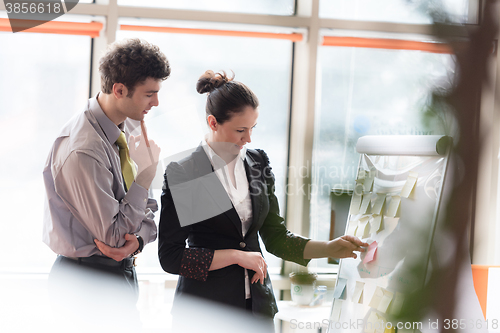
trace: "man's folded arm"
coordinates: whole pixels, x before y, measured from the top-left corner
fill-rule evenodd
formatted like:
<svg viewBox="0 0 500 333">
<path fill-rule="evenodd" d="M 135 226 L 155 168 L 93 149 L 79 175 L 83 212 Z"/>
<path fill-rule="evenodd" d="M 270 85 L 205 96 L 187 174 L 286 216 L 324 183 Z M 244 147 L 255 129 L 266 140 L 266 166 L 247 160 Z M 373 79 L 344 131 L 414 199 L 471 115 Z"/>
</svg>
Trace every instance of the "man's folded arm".
<svg viewBox="0 0 500 333">
<path fill-rule="evenodd" d="M 134 182 L 122 200 L 116 200 L 113 191 L 113 173 L 89 151 L 74 151 L 68 157 L 59 171 L 54 177 L 55 190 L 79 222 L 97 239 L 113 247 L 120 247 L 125 243 L 124 234 L 136 232 L 141 235 L 146 243 L 152 241 L 156 236 L 156 226 L 151 216 L 146 217 L 146 208 L 149 202 L 148 197 L 148 191 Z"/>
</svg>

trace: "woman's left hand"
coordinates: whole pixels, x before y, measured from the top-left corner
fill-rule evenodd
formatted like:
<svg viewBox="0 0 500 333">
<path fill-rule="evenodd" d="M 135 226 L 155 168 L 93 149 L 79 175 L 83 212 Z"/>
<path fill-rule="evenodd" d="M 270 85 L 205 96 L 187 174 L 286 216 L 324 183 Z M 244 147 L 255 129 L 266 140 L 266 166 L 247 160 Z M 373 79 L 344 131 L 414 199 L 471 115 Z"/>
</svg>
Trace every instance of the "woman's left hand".
<svg viewBox="0 0 500 333">
<path fill-rule="evenodd" d="M 351 257 L 353 258 L 357 258 L 355 251 L 359 252 L 363 252 L 366 250 L 362 247 L 368 247 L 370 244 L 363 242 L 358 238 L 353 236 L 348 235 L 344 235 L 328 242 L 327 243 L 326 248 L 327 256 L 335 258 L 347 258 Z"/>
</svg>

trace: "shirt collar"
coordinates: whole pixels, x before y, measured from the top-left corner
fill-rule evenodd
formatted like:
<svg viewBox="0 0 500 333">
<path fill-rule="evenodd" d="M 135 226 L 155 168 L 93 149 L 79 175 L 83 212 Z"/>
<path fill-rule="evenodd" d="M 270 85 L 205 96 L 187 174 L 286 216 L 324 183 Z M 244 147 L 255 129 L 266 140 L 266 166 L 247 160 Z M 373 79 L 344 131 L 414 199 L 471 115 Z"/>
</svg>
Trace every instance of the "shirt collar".
<svg viewBox="0 0 500 333">
<path fill-rule="evenodd" d="M 91 98 L 89 104 L 90 110 L 95 117 L 99 125 L 108 139 L 110 143 L 114 144 L 120 135 L 121 131 L 123 131 L 124 125 L 122 122 L 118 127 L 109 119 L 102 109 L 97 100 L 99 93 L 97 95 Z"/>
</svg>

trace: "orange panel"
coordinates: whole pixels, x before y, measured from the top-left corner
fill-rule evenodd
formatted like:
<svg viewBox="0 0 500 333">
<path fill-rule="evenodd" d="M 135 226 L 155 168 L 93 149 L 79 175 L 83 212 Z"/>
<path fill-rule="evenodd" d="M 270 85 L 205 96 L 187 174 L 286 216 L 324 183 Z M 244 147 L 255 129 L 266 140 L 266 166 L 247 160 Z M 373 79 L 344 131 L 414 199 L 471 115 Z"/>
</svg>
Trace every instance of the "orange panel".
<svg viewBox="0 0 500 333">
<path fill-rule="evenodd" d="M 451 48 L 446 44 L 427 42 L 392 39 L 370 38 L 346 37 L 324 36 L 322 45 L 326 46 L 355 47 L 368 48 L 390 49 L 397 50 L 415 50 L 436 53 L 452 54 L 453 52 Z"/>
<path fill-rule="evenodd" d="M 488 271 L 490 266 L 486 265 L 476 265 L 472 264 L 472 274 L 474 285 L 475 291 L 482 309 L 484 317 L 486 318 L 487 292 L 488 280 Z"/>
<path fill-rule="evenodd" d="M 294 42 L 303 41 L 303 35 L 299 33 L 293 33 L 289 34 L 281 33 L 252 32 L 246 31 L 237 31 L 223 30 L 203 29 L 179 28 L 166 27 L 148 26 L 124 25 L 120 25 L 120 30 L 137 31 L 157 32 L 168 33 L 193 34 L 200 35 L 225 36 L 246 37 L 277 39 L 289 40 Z"/>
<path fill-rule="evenodd" d="M 103 24 L 99 22 L 91 22 L 87 23 L 79 22 L 72 22 L 50 21 L 21 32 L 38 33 L 50 33 L 57 34 L 80 35 L 88 36 L 93 38 L 98 36 L 103 27 Z M 37 21 L 33 20 L 26 20 L 14 19 L 12 20 L 0 18 L 0 31 L 12 32 L 11 23 L 17 27 L 31 27 Z"/>
</svg>

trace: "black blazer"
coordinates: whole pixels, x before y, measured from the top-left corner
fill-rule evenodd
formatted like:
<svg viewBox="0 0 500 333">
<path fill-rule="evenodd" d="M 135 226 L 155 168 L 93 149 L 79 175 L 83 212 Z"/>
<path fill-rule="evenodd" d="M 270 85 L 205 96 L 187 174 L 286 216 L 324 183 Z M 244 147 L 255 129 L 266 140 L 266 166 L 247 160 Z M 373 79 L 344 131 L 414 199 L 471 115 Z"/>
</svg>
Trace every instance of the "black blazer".
<svg viewBox="0 0 500 333">
<path fill-rule="evenodd" d="M 224 203 L 231 202 L 220 181 L 197 182 L 193 181 L 215 176 L 211 163 L 201 145 L 190 156 L 178 162 L 171 162 L 165 171 L 159 231 L 159 258 L 162 268 L 167 272 L 180 275 L 177 286 L 175 299 L 185 295 L 195 296 L 244 309 L 246 305 L 245 294 L 244 270 L 241 266 L 233 265 L 218 270 L 208 271 L 213 257 L 214 250 L 227 249 L 261 252 L 257 233 L 258 231 L 268 251 L 279 257 L 306 266 L 309 260 L 303 259 L 303 251 L 308 239 L 295 235 L 286 229 L 283 218 L 279 214 L 278 202 L 274 192 L 274 179 L 267 156 L 263 151 L 248 149 L 244 163 L 250 190 L 253 216 L 252 223 L 245 237 L 242 236 L 242 228 L 240 218 L 232 205 L 224 212 Z M 268 274 L 263 285 L 259 283 L 251 284 L 252 309 L 253 313 L 273 317 L 277 311 L 276 303 Z M 180 186 L 191 187 L 191 192 L 183 197 L 183 202 L 189 211 L 190 220 L 188 225 L 179 219 L 174 202 L 179 203 L 175 191 Z M 210 213 L 214 216 L 197 222 L 207 210 L 206 202 L 210 202 L 209 206 L 220 206 Z M 248 270 L 250 280 L 255 272 Z M 202 211 L 197 211 L 197 207 L 204 207 Z M 189 248 L 186 249 L 186 238 Z M 175 315 L 175 300 L 173 312 Z"/>
</svg>

